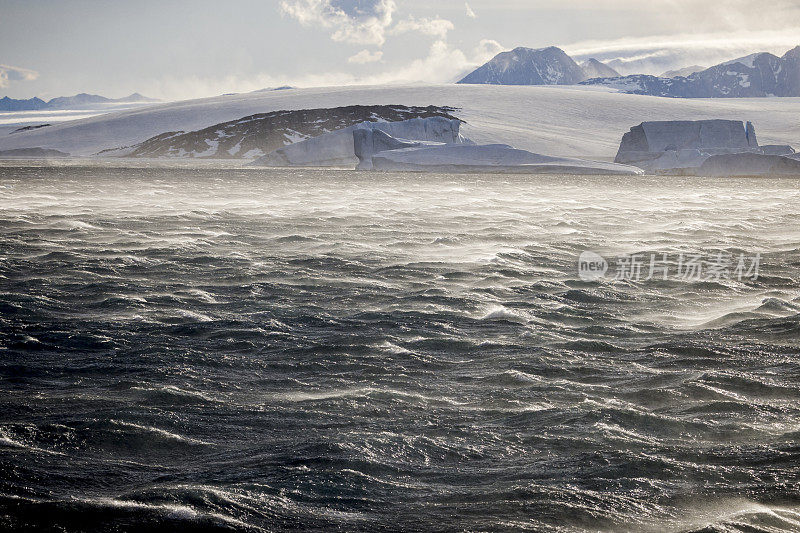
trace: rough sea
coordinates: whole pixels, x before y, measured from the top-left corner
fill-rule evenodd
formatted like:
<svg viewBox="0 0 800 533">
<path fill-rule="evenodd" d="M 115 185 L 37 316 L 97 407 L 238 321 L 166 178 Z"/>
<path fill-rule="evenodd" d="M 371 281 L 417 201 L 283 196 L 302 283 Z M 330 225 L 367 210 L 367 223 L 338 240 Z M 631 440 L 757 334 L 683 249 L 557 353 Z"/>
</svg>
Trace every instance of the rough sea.
<svg viewBox="0 0 800 533">
<path fill-rule="evenodd" d="M 371 174 L 342 171 L 245 169 L 222 166 L 69 162 L 40 164 L 0 162 L 0 529 L 8 531 L 308 531 L 800 532 L 800 181 L 789 179 L 712 179 L 656 177 Z M 616 256 L 760 256 L 759 277 L 613 279 Z M 587 250 L 609 258 L 609 274 L 599 281 L 580 278 L 577 258 Z"/>
</svg>

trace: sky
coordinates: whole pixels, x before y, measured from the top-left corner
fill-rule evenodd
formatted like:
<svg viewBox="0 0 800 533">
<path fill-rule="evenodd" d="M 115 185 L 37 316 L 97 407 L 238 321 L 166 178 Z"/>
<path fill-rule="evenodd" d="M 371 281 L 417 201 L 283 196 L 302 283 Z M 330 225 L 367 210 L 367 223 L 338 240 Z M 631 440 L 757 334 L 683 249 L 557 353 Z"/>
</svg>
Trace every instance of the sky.
<svg viewBox="0 0 800 533">
<path fill-rule="evenodd" d="M 501 51 L 521 46 L 536 48 L 557 45 L 577 59 L 592 57 L 611 62 L 620 72 L 656 74 L 691 65 L 707 66 L 755 52 L 765 51 L 780 54 L 800 44 L 800 1 L 773 0 L 767 4 L 750 0 L 451 0 L 87 0 L 0 0 L 0 96 L 49 98 L 85 92 L 120 98 L 135 92 L 166 100 L 194 98 L 287 85 L 304 87 L 355 84 L 406 83 L 450 83 Z"/>
</svg>

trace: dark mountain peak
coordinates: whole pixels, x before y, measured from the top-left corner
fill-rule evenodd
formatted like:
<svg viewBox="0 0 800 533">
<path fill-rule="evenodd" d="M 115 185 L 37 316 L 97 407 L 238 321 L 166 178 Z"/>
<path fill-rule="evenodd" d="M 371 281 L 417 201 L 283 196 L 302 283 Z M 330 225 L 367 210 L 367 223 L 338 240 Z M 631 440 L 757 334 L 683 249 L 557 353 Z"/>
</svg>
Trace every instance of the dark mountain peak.
<svg viewBox="0 0 800 533">
<path fill-rule="evenodd" d="M 464 84 L 532 85 L 562 85 L 575 84 L 585 79 L 583 71 L 579 65 L 560 48 L 553 46 L 537 49 L 522 47 L 517 47 L 510 51 L 502 52 L 458 82 Z"/>
</svg>

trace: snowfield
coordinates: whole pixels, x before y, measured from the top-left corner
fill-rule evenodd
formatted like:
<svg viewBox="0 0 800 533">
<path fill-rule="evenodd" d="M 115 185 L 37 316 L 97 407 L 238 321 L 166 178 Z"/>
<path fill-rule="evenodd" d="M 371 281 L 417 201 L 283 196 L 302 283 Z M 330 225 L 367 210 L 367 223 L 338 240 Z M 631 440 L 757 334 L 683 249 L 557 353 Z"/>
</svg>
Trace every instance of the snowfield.
<svg viewBox="0 0 800 533">
<path fill-rule="evenodd" d="M 753 122 L 763 144 L 790 144 L 800 147 L 800 98 L 678 99 L 624 94 L 598 87 L 462 85 L 451 84 L 427 86 L 357 86 L 299 89 L 230 95 L 156 105 L 58 124 L 38 130 L 0 136 L 0 150 L 37 147 L 59 150 L 77 156 L 90 156 L 104 150 L 130 146 L 165 132 L 197 130 L 257 113 L 276 111 L 356 105 L 384 105 L 388 104 L 453 106 L 461 109 L 452 114 L 468 122 L 460 130 L 465 136 L 480 144 L 502 143 L 545 155 L 613 160 L 622 137 L 631 127 L 644 121 L 719 119 L 748 120 Z"/>
</svg>

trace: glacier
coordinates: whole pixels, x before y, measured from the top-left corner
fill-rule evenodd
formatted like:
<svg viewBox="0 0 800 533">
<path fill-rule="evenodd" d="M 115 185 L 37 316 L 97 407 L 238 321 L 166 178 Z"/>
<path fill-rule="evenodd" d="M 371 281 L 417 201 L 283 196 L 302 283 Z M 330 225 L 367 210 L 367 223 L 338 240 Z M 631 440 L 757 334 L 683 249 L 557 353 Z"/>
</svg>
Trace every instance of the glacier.
<svg viewBox="0 0 800 533">
<path fill-rule="evenodd" d="M 759 140 L 766 144 L 797 144 L 800 140 L 800 98 L 680 99 L 668 99 L 619 93 L 598 86 L 512 86 L 451 84 L 443 85 L 325 87 L 242 94 L 160 104 L 57 124 L 44 128 L 0 136 L 0 150 L 38 147 L 57 150 L 76 156 L 91 156 L 103 150 L 135 145 L 165 132 L 194 131 L 255 114 L 291 110 L 338 107 L 352 105 L 371 105 L 448 106 L 459 109 L 457 116 L 464 121 L 459 132 L 479 144 L 506 144 L 535 153 L 612 161 L 618 148 L 622 134 L 641 121 L 722 119 L 739 120 L 747 116 L 757 121 Z"/>
</svg>

